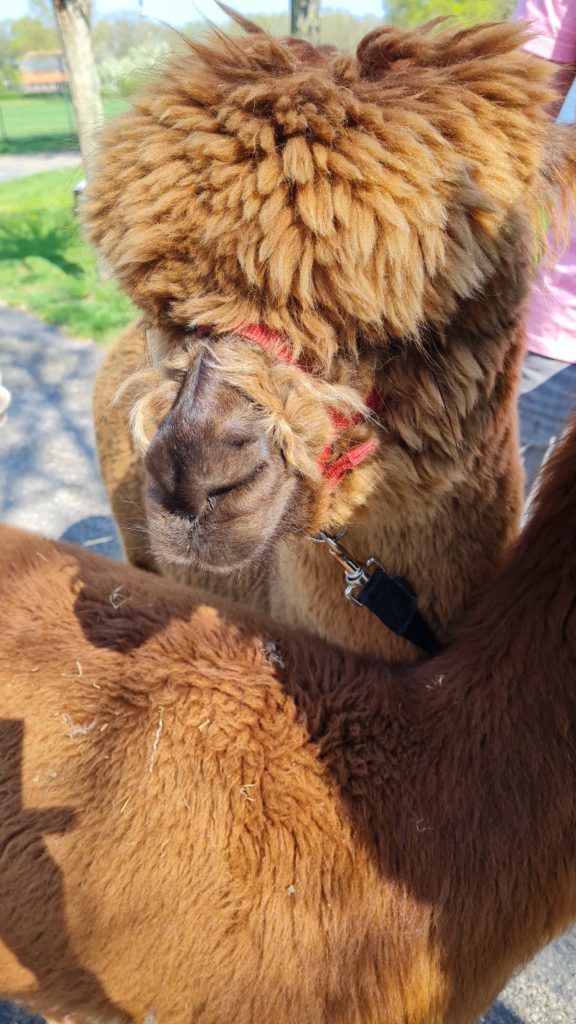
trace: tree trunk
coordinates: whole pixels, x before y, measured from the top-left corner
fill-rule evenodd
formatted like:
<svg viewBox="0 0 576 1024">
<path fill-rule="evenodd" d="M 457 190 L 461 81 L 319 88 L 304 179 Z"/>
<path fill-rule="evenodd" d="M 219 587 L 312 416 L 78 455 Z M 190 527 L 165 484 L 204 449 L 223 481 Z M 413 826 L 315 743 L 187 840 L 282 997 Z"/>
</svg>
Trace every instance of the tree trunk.
<svg viewBox="0 0 576 1024">
<path fill-rule="evenodd" d="M 319 43 L 320 35 L 320 0 L 291 0 L 291 34 L 306 39 L 316 46 Z"/>
<path fill-rule="evenodd" d="M 91 172 L 97 145 L 97 135 L 103 121 L 103 112 L 100 94 L 99 79 L 92 42 L 90 25 L 91 11 L 91 0 L 52 0 L 62 43 L 68 72 L 70 91 L 74 108 L 85 176 L 89 179 Z"/>
</svg>

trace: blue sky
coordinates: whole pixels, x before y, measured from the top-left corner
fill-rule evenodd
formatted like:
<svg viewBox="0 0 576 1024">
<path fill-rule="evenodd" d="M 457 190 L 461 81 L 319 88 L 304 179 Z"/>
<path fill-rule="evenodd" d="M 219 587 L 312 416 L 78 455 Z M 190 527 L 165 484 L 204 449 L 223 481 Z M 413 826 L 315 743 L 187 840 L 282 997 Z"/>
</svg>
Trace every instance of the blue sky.
<svg viewBox="0 0 576 1024">
<path fill-rule="evenodd" d="M 213 0 L 144 0 L 144 8 L 149 18 L 156 18 L 175 25 L 180 25 L 186 22 L 200 20 L 203 16 L 213 21 L 223 20 L 223 16 Z M 288 9 L 287 0 L 229 0 L 231 6 L 244 13 L 280 13 Z M 355 15 L 369 14 L 382 15 L 382 0 L 332 0 L 324 6 L 336 9 L 352 10 Z M 95 0 L 95 15 L 121 11 L 138 11 L 138 0 Z M 0 17 L 17 18 L 27 13 L 28 0 L 10 0 Z M 0 7 L 4 7 L 4 0 L 0 0 Z"/>
</svg>

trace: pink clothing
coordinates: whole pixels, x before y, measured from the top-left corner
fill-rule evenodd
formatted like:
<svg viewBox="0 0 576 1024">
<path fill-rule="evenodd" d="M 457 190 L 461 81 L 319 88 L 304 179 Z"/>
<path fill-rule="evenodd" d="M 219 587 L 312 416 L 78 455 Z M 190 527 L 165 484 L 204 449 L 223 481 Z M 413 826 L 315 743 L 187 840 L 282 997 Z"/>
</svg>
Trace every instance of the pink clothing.
<svg viewBox="0 0 576 1024">
<path fill-rule="evenodd" d="M 571 0 L 520 0 L 513 14 L 515 20 L 525 19 L 529 21 L 536 36 L 525 47 L 538 56 L 560 63 L 571 63 L 576 61 L 576 3 Z"/>
<path fill-rule="evenodd" d="M 542 269 L 532 289 L 527 328 L 527 346 L 530 351 L 557 360 L 568 363 L 576 363 L 576 231 L 573 223 L 568 246 L 550 269 Z"/>
<path fill-rule="evenodd" d="M 527 347 L 532 352 L 567 363 L 576 363 L 576 225 L 572 223 L 569 244 L 551 269 L 542 269 L 532 293 L 527 329 Z M 550 59 L 558 63 L 576 63 L 576 0 L 520 0 L 512 17 L 519 19 L 526 19 L 531 22 L 535 37 L 526 44 L 526 49 L 541 57 Z"/>
</svg>

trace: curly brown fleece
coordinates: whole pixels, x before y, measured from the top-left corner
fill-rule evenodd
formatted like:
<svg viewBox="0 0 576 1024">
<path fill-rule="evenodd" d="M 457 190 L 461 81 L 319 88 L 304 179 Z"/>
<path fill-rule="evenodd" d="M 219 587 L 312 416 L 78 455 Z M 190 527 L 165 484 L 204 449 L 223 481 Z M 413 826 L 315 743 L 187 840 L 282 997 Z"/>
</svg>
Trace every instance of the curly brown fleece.
<svg viewBox="0 0 576 1024">
<path fill-rule="evenodd" d="M 300 534 L 352 524 L 355 552 L 378 555 L 390 571 L 406 575 L 419 595 L 420 609 L 444 638 L 517 529 L 522 493 L 516 426 L 516 382 L 524 345 L 524 308 L 544 223 L 543 211 L 557 196 L 567 202 L 574 187 L 575 129 L 555 126 L 542 107 L 550 97 L 547 64 L 517 49 L 524 36 L 519 27 L 499 24 L 464 30 L 428 28 L 406 33 L 387 27 L 365 37 L 356 58 L 254 33 L 239 42 L 215 34 L 172 59 L 162 77 L 104 137 L 101 169 L 89 191 L 86 214 L 89 231 L 144 314 L 144 328 L 130 328 L 109 356 L 96 381 L 95 420 L 102 471 L 130 560 L 176 578 L 257 602 L 285 622 L 314 629 L 325 638 L 390 658 L 413 657 L 415 651 L 342 601 L 340 572 Z M 169 519 L 160 538 L 144 509 L 147 481 L 127 421 L 158 426 L 201 346 L 209 346 L 224 376 L 258 409 L 299 487 L 299 517 L 263 551 L 256 544 L 246 578 L 216 581 L 196 567 L 161 563 L 151 555 L 151 542 L 171 540 Z M 317 459 L 330 425 L 325 396 L 337 384 L 342 398 L 364 399 L 374 385 L 383 399 L 382 416 L 357 425 L 343 443 L 370 438 L 377 450 L 332 492 L 317 476 Z M 230 328 L 255 319 L 287 331 L 286 345 L 304 352 L 318 372 L 310 378 L 239 339 Z M 157 340 L 154 372 L 142 374 L 143 404 L 110 406 L 112 395 L 146 359 L 145 327 Z M 301 178 L 297 152 L 314 175 L 313 187 Z M 261 555 L 273 573 L 271 587 L 257 572 Z M 290 269 L 295 238 L 304 246 L 296 269 Z M 271 507 L 264 502 L 255 512 L 266 527 Z M 212 326 L 199 343 L 193 323 Z M 288 275 L 282 294 L 274 282 L 280 273 Z M 326 202 L 329 216 L 309 217 Z M 248 244 L 254 256 L 248 274 L 245 257 Z"/>
<path fill-rule="evenodd" d="M 576 426 L 549 466 L 535 517 L 509 561 L 459 629 L 455 644 L 427 666 L 389 669 L 270 622 L 75 548 L 0 527 L 0 841 L 0 989 L 45 1013 L 73 1015 L 86 1024 L 474 1024 L 515 969 L 576 916 Z"/>
<path fill-rule="evenodd" d="M 356 55 L 316 50 L 299 40 L 277 40 L 258 30 L 239 40 L 213 30 L 208 42 L 186 41 L 186 52 L 172 56 L 160 77 L 104 135 L 100 165 L 88 190 L 84 217 L 89 237 L 100 249 L 122 285 L 154 326 L 210 325 L 216 333 L 228 332 L 240 323 L 263 322 L 286 333 L 296 352 L 302 347 L 321 367 L 328 368 L 336 351 L 355 353 L 359 331 L 365 343 L 388 336 L 418 335 L 424 325 L 445 325 L 460 301 L 475 292 L 493 269 L 498 235 L 519 201 L 541 235 L 542 208 L 554 200 L 546 173 L 550 123 L 543 107 L 550 98 L 548 65 L 517 49 L 526 36 L 523 26 L 497 23 L 462 29 L 429 25 L 410 32 L 385 26 L 364 37 Z M 575 171 L 573 155 L 565 159 L 563 174 Z"/>
</svg>

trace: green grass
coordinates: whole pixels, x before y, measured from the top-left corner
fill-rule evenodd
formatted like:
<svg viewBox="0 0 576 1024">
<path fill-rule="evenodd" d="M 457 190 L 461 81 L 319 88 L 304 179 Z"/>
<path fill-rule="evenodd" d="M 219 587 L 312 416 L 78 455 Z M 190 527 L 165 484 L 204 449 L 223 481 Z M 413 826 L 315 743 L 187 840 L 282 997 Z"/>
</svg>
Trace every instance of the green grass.
<svg viewBox="0 0 576 1024">
<path fill-rule="evenodd" d="M 72 105 L 68 95 L 23 95 L 15 94 L 8 99 L 0 97 L 0 154 L 11 154 L 30 153 L 42 151 L 59 151 L 79 148 Z M 128 108 L 127 100 L 119 98 L 109 98 L 104 100 L 104 110 L 106 118 Z"/>
<path fill-rule="evenodd" d="M 99 279 L 94 255 L 83 240 L 78 222 L 73 210 L 72 186 L 81 177 L 81 172 L 65 170 L 36 175 L 0 183 L 0 299 L 10 305 L 31 310 L 50 323 L 61 325 L 71 334 L 102 341 L 111 340 L 136 315 L 129 301 L 110 280 L 103 282 Z"/>
</svg>

